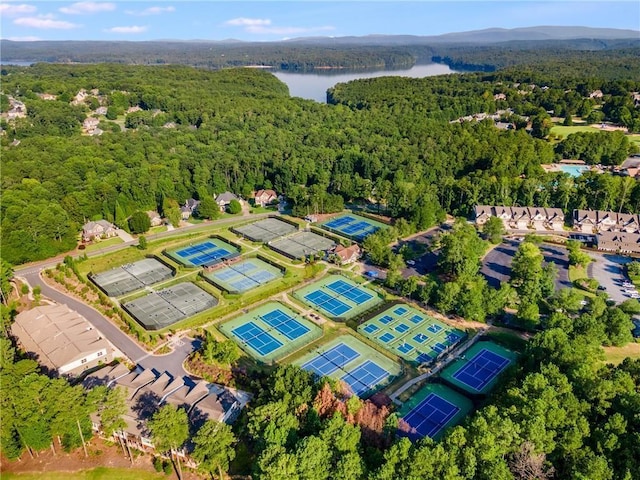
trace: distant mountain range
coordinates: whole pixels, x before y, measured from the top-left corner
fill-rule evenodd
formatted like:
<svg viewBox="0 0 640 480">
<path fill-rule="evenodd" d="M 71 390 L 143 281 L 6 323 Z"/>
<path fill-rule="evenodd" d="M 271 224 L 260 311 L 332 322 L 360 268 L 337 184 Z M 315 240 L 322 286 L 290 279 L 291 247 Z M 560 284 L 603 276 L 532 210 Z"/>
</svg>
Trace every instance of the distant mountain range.
<svg viewBox="0 0 640 480">
<path fill-rule="evenodd" d="M 563 40 L 582 39 L 600 39 L 604 40 L 619 39 L 640 39 L 640 31 L 608 28 L 599 28 L 572 26 L 537 26 L 511 29 L 497 28 L 444 34 L 433 36 L 399 35 L 377 35 L 337 37 L 311 37 L 290 39 L 285 43 L 299 43 L 355 45 L 423 45 L 449 43 L 463 43 L 488 44 L 517 41 Z"/>
</svg>

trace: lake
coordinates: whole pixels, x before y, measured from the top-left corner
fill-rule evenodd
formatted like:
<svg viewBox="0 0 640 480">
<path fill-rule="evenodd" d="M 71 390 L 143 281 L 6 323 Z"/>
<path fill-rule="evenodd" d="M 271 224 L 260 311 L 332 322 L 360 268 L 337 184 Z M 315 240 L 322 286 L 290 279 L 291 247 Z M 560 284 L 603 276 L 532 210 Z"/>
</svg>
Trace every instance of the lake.
<svg viewBox="0 0 640 480">
<path fill-rule="evenodd" d="M 458 73 L 450 69 L 448 65 L 432 63 L 424 65 L 414 65 L 411 69 L 395 70 L 379 70 L 363 72 L 349 72 L 342 70 L 333 70 L 320 73 L 294 73 L 279 71 L 272 72 L 275 76 L 287 85 L 291 96 L 314 100 L 321 103 L 326 103 L 326 91 L 338 83 L 344 83 L 352 80 L 388 76 L 397 76 L 417 78 L 447 74 Z"/>
</svg>

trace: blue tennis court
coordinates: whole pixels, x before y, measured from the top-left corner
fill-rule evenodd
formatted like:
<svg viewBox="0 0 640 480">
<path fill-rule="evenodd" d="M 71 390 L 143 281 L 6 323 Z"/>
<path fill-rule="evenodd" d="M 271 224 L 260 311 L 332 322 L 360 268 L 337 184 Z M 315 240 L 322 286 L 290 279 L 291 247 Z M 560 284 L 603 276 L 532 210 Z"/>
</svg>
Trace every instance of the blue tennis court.
<svg viewBox="0 0 640 480">
<path fill-rule="evenodd" d="M 383 381 L 387 377 L 391 374 L 378 365 L 374 361 L 367 360 L 353 370 L 345 374 L 341 379 L 349 385 L 354 393 L 359 396 Z"/>
<path fill-rule="evenodd" d="M 259 283 L 247 277 L 244 277 L 237 280 L 229 283 L 230 286 L 235 290 L 239 292 L 249 290 L 259 285 Z"/>
<path fill-rule="evenodd" d="M 446 340 L 451 344 L 455 344 L 461 338 L 460 335 L 457 334 L 453 332 L 449 332 L 446 336 Z"/>
<path fill-rule="evenodd" d="M 304 296 L 304 298 L 308 301 L 330 314 L 332 316 L 340 316 L 349 311 L 351 307 L 321 290 L 316 290 Z"/>
<path fill-rule="evenodd" d="M 329 350 L 318 354 L 319 355 L 303 365 L 301 368 L 312 372 L 322 377 L 329 375 L 338 369 L 343 368 L 351 361 L 360 356 L 360 354 L 350 347 L 343 343 L 340 343 Z"/>
<path fill-rule="evenodd" d="M 378 338 L 383 342 L 386 343 L 388 343 L 395 338 L 391 333 L 387 332 Z"/>
<path fill-rule="evenodd" d="M 413 337 L 413 340 L 421 344 L 428 340 L 429 338 L 428 336 L 421 333 L 419 333 Z"/>
<path fill-rule="evenodd" d="M 353 286 L 346 282 L 342 280 L 338 280 L 328 285 L 327 284 L 327 288 L 353 301 L 358 304 L 363 303 L 374 297 L 358 288 Z"/>
<path fill-rule="evenodd" d="M 352 217 L 348 216 L 344 216 L 333 220 L 325 224 L 327 226 L 330 228 L 334 228 L 337 229 L 341 227 L 352 223 L 356 221 L 356 219 Z"/>
<path fill-rule="evenodd" d="M 437 333 L 441 331 L 442 329 L 442 327 L 438 325 L 434 324 L 432 324 L 426 329 L 432 333 Z"/>
<path fill-rule="evenodd" d="M 353 234 L 360 231 L 360 230 L 364 230 L 368 228 L 369 226 L 368 222 L 359 222 L 352 224 L 349 225 L 342 229 L 343 232 L 349 235 Z"/>
<path fill-rule="evenodd" d="M 414 347 L 407 343 L 403 343 L 397 347 L 399 351 L 405 354 L 409 353 L 410 352 L 414 349 Z"/>
<path fill-rule="evenodd" d="M 235 336 L 251 348 L 263 356 L 268 354 L 281 347 L 283 344 L 252 322 L 248 322 L 235 328 L 230 332 Z"/>
<path fill-rule="evenodd" d="M 363 328 L 363 330 L 368 333 L 373 333 L 380 329 L 379 328 L 379 327 L 374 324 L 370 324 Z"/>
<path fill-rule="evenodd" d="M 461 409 L 435 393 L 430 393 L 427 397 L 402 418 L 412 428 L 412 432 L 415 432 L 414 436 L 422 437 L 427 436 L 431 438 L 435 437 L 441 430 L 445 428 L 447 423 L 454 418 Z"/>
<path fill-rule="evenodd" d="M 393 328 L 400 333 L 404 333 L 410 329 L 411 328 L 407 325 L 403 323 L 401 323 Z"/>
<path fill-rule="evenodd" d="M 441 343 L 437 342 L 439 343 L 435 343 L 431 348 L 432 350 L 438 354 L 439 354 L 446 350 L 447 347 Z"/>
<path fill-rule="evenodd" d="M 484 348 L 476 354 L 470 361 L 453 374 L 453 378 L 475 390 L 480 391 L 489 383 L 499 375 L 511 362 L 511 360 Z"/>
<path fill-rule="evenodd" d="M 421 323 L 424 319 L 422 316 L 418 315 L 415 315 L 410 318 L 410 321 L 415 324 Z"/>
<path fill-rule="evenodd" d="M 188 247 L 177 251 L 176 254 L 183 258 L 186 258 L 195 254 L 206 251 L 210 249 L 215 248 L 214 244 L 210 242 L 205 242 L 200 244 Z"/>
<path fill-rule="evenodd" d="M 393 321 L 393 318 L 387 315 L 385 315 L 379 319 L 380 323 L 387 325 Z"/>
<path fill-rule="evenodd" d="M 404 315 L 408 311 L 406 308 L 402 307 L 398 307 L 392 312 L 396 315 L 399 316 Z"/>
<path fill-rule="evenodd" d="M 416 358 L 416 362 L 420 364 L 429 362 L 433 359 L 432 358 L 429 354 L 422 352 L 418 352 L 418 354 Z"/>
<path fill-rule="evenodd" d="M 278 331 L 291 340 L 295 340 L 311 330 L 279 309 L 276 309 L 260 317 L 265 323 Z"/>
</svg>

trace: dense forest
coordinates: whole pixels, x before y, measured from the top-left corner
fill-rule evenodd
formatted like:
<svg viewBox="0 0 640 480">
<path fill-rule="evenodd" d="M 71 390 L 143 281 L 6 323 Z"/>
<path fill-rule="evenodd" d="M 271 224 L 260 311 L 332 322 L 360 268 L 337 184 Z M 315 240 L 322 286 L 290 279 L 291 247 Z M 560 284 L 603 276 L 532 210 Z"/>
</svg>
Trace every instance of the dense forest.
<svg viewBox="0 0 640 480">
<path fill-rule="evenodd" d="M 260 393 L 231 429 L 225 425 L 207 421 L 196 433 L 186 447 L 199 462 L 202 473 L 218 475 L 220 469 L 262 480 L 291 479 L 321 480 L 334 479 L 408 480 L 519 479 L 565 478 L 591 480 L 639 479 L 640 437 L 640 361 L 628 359 L 617 366 L 603 364 L 601 318 L 625 315 L 618 307 L 607 307 L 601 298 L 595 297 L 582 314 L 559 312 L 550 317 L 545 329 L 529 342 L 517 367 L 466 422 L 449 430 L 439 443 L 427 438 L 413 444 L 407 438 L 396 438 L 397 418 L 390 407 L 346 395 L 338 383 L 321 381 L 295 366 L 277 367 L 273 372 L 254 376 L 247 388 Z M 122 416 L 126 412 L 124 391 L 99 387 L 87 390 L 64 379 L 52 379 L 38 371 L 37 362 L 23 357 L 0 333 L 0 405 L 4 414 L 0 434 L 1 454 L 10 459 L 48 449 L 75 449 L 92 438 L 90 415 L 99 412 L 106 434 L 124 427 Z M 189 436 L 186 412 L 169 405 L 151 416 L 146 423 L 153 441 L 161 450 L 181 447 Z M 5 326 L 12 314 L 2 305 Z"/>
<path fill-rule="evenodd" d="M 246 197 L 256 188 L 274 188 L 290 197 L 295 212 L 340 210 L 345 202 L 372 200 L 395 217 L 404 217 L 417 228 L 429 227 L 437 210 L 466 217 L 475 204 L 556 206 L 564 209 L 585 208 L 637 212 L 640 205 L 640 186 L 629 178 L 591 173 L 575 179 L 565 174 L 544 172 L 539 166 L 566 156 L 581 155 L 592 163 L 619 164 L 633 149 L 626 137 L 616 133 L 583 134 L 554 144 L 547 139 L 552 115 L 580 115 L 596 123 L 605 120 L 625 124 L 634 131 L 640 127 L 640 108 L 635 107 L 630 92 L 640 91 L 640 83 L 629 80 L 545 76 L 526 67 L 488 74 L 452 75 L 425 79 L 383 78 L 340 84 L 330 91 L 331 106 L 288 97 L 287 87 L 267 72 L 248 69 L 233 69 L 214 72 L 179 66 L 141 67 L 107 64 L 85 65 L 38 64 L 31 67 L 4 67 L 2 109 L 9 109 L 9 96 L 26 104 L 27 117 L 2 122 L 3 148 L 2 257 L 14 264 L 51 256 L 74 246 L 80 225 L 88 219 L 105 218 L 122 225 L 135 210 L 161 209 L 166 199 L 181 203 L 189 197 L 201 198 L 230 189 Z M 81 135 L 82 120 L 100 105 L 107 107 L 106 115 L 99 117 L 103 135 L 96 137 Z M 492 120 L 454 122 L 462 116 L 499 111 L 516 127 L 508 131 L 496 129 Z M 99 91 L 79 104 L 71 102 L 81 89 Z M 626 66 L 629 71 L 640 72 L 638 57 Z M 603 98 L 588 97 L 593 88 L 603 91 Z M 56 94 L 56 100 L 43 100 L 38 94 Z M 128 107 L 140 107 L 140 111 L 124 115 Z"/>
</svg>

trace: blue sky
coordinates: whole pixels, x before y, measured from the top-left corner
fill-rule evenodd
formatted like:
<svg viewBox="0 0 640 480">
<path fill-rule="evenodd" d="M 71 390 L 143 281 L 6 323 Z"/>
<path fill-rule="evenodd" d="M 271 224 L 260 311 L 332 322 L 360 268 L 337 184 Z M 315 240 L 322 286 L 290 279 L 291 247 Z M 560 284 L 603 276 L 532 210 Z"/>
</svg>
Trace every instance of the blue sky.
<svg viewBox="0 0 640 480">
<path fill-rule="evenodd" d="M 544 25 L 563 25 L 619 28 L 640 30 L 640 4 L 637 0 L 619 1 L 584 1 L 572 0 L 522 1 L 518 0 L 504 1 L 344 1 L 217 1 L 211 0 L 189 1 L 94 1 L 70 2 L 14 0 L 0 0 L 1 37 L 16 40 L 123 40 L 136 41 L 161 39 L 195 40 L 219 40 L 232 38 L 248 41 L 275 41 L 287 38 L 310 36 L 336 36 L 382 34 L 434 35 L 495 27 L 509 28 Z"/>
</svg>

